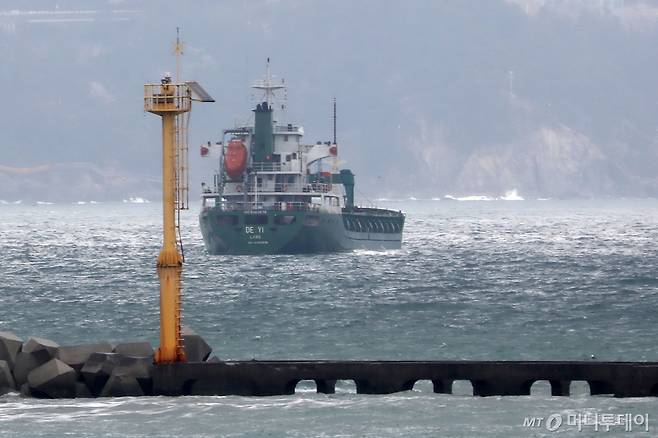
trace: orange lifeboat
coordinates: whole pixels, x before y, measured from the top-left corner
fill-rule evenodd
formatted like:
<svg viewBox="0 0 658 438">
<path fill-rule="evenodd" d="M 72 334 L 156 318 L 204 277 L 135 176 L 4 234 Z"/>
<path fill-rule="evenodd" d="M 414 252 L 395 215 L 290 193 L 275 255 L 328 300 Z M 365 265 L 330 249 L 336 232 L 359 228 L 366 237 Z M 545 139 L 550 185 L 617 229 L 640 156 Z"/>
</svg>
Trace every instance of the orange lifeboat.
<svg viewBox="0 0 658 438">
<path fill-rule="evenodd" d="M 242 140 L 234 139 L 229 142 L 225 155 L 224 166 L 227 174 L 231 180 L 241 180 L 244 171 L 247 163 L 247 150 Z"/>
</svg>

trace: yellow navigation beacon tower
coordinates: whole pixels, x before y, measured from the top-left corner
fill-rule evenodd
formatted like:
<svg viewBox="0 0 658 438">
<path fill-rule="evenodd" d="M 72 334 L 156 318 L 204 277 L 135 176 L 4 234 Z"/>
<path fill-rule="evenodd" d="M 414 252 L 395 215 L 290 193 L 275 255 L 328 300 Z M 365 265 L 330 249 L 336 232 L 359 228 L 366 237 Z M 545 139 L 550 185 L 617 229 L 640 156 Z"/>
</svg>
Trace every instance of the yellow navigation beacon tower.
<svg viewBox="0 0 658 438">
<path fill-rule="evenodd" d="M 163 210 L 163 246 L 157 260 L 157 265 L 160 282 L 160 346 L 155 355 L 155 363 L 185 362 L 187 358 L 182 344 L 181 327 L 181 304 L 180 283 L 183 260 L 176 240 L 176 214 L 181 205 L 177 197 L 177 190 L 180 183 L 187 175 L 181 175 L 183 168 L 177 163 L 181 146 L 176 127 L 177 116 L 190 111 L 193 100 L 204 102 L 215 102 L 197 82 L 173 82 L 170 74 L 166 73 L 159 84 L 144 84 L 144 110 L 162 116 Z"/>
</svg>

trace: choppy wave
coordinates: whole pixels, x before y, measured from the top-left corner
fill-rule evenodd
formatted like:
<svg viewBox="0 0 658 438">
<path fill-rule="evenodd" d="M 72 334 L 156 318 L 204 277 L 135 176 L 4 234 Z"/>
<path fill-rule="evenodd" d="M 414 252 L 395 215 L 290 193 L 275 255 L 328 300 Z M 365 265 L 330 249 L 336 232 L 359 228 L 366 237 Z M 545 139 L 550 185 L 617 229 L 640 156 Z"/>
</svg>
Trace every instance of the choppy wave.
<svg viewBox="0 0 658 438">
<path fill-rule="evenodd" d="M 123 203 L 142 204 L 146 204 L 151 202 L 150 201 L 144 198 L 140 197 L 131 197 L 123 200 Z"/>
<path fill-rule="evenodd" d="M 464 201 L 492 201 L 496 199 L 496 198 L 484 195 L 475 195 L 463 196 L 461 197 L 450 195 L 449 194 L 444 196 L 444 198 L 449 200 Z"/>
<path fill-rule="evenodd" d="M 449 194 L 445 195 L 444 199 L 448 200 L 465 201 L 494 201 L 498 200 L 511 201 L 521 201 L 525 199 L 517 193 L 519 192 L 515 189 L 511 189 L 513 190 L 506 191 L 504 195 L 495 197 L 487 195 L 478 195 L 478 194 L 463 196 L 456 196 Z"/>
<path fill-rule="evenodd" d="M 384 252 L 363 251 L 336 254 L 245 256 L 207 256 L 194 210 L 181 216 L 186 262 L 183 274 L 183 319 L 205 338 L 223 359 L 408 359 L 591 360 L 656 360 L 658 281 L 655 275 L 658 264 L 658 204 L 653 200 L 558 202 L 411 202 L 387 202 L 387 208 L 404 208 L 406 216 L 403 248 Z M 0 397 L 0 430 L 3 436 L 221 436 L 225 435 L 320 436 L 474 436 L 484 428 L 489 436 L 526 436 L 530 431 L 521 427 L 524 416 L 593 409 L 602 412 L 646 412 L 658 418 L 655 400 L 621 400 L 605 397 L 550 397 L 550 391 L 530 397 L 479 397 L 431 394 L 431 382 L 426 393 L 420 388 L 388 396 L 360 396 L 345 384 L 333 395 L 315 394 L 307 388 L 294 396 L 257 398 L 241 397 L 164 397 L 85 400 L 31 400 L 13 394 Z M 69 203 L 36 211 L 32 205 L 4 209 L 0 226 L 2 304 L 0 308 L 0 331 L 13 331 L 24 339 L 35 334 L 64 343 L 142 340 L 158 345 L 158 283 L 155 262 L 161 243 L 161 211 L 156 203 L 138 208 L 118 202 L 82 207 Z"/>
</svg>

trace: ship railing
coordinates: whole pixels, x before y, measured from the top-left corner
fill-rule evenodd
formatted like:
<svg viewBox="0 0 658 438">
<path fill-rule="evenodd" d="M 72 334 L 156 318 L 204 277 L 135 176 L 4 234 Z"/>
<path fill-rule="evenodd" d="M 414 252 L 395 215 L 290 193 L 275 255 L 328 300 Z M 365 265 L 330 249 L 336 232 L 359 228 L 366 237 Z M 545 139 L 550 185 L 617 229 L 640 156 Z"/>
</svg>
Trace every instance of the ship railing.
<svg viewBox="0 0 658 438">
<path fill-rule="evenodd" d="M 327 193 L 332 191 L 332 185 L 320 183 L 306 184 L 292 183 L 294 184 L 282 183 L 276 183 L 272 184 L 266 185 L 257 188 L 259 193 L 284 193 L 288 192 L 297 193 L 320 194 Z"/>
<path fill-rule="evenodd" d="M 267 172 L 280 172 L 281 170 L 281 163 L 256 162 L 258 163 L 253 163 L 252 168 L 254 171 Z"/>
<path fill-rule="evenodd" d="M 302 202 L 278 202 L 271 204 L 266 204 L 262 202 L 237 202 L 223 201 L 215 205 L 223 211 L 231 212 L 232 211 L 245 211 L 249 212 L 268 211 L 293 211 L 316 212 L 320 212 L 320 205 Z"/>
<path fill-rule="evenodd" d="M 259 185 L 255 191 L 253 186 L 247 187 L 249 195 L 259 194 L 270 194 L 272 193 L 283 194 L 287 193 L 294 194 L 304 193 L 310 196 L 330 193 L 333 189 L 332 184 L 319 183 L 305 184 L 294 183 L 290 184 L 286 183 L 269 184 Z M 244 194 L 244 186 L 240 185 L 238 189 L 223 188 L 219 186 L 212 187 L 207 185 L 202 187 L 202 196 L 207 197 L 212 197 L 220 195 L 224 193 L 229 195 Z"/>
<path fill-rule="evenodd" d="M 275 128 L 275 132 L 280 133 L 301 133 L 301 127 L 296 125 L 277 125 Z"/>
</svg>

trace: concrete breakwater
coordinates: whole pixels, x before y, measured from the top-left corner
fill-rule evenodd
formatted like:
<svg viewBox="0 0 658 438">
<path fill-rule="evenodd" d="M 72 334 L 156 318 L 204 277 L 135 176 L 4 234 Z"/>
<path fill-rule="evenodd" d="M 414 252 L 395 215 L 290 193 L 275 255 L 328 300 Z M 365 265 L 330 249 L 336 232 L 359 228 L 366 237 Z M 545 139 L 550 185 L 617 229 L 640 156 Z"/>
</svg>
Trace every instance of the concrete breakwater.
<svg viewBox="0 0 658 438">
<path fill-rule="evenodd" d="M 189 329 L 185 329 L 183 338 L 189 362 L 160 365 L 153 365 L 153 349 L 149 343 L 141 342 L 116 344 L 102 343 L 63 347 L 45 339 L 31 338 L 24 342 L 11 333 L 0 333 L 0 394 L 18 390 L 25 396 L 48 398 L 105 397 L 155 395 L 231 395 L 264 396 L 293 394 L 299 381 L 314 381 L 319 393 L 334 393 L 337 380 L 353 380 L 358 394 L 388 394 L 412 389 L 415 383 L 422 380 L 431 380 L 435 393 L 451 393 L 454 381 L 470 381 L 474 396 L 530 395 L 530 388 L 536 381 L 548 381 L 553 396 L 569 396 L 572 381 L 588 382 L 591 395 L 609 394 L 618 397 L 637 397 L 658 396 L 658 362 L 536 361 L 223 361 L 211 356 L 211 348 L 201 337 Z"/>
<path fill-rule="evenodd" d="M 152 377 L 154 368 L 153 359 L 154 350 L 149 342 L 136 342 L 113 344 L 105 342 L 71 346 L 61 346 L 51 340 L 33 337 L 24 342 L 12 333 L 0 332 L 0 395 L 18 390 L 22 395 L 43 398 L 75 398 L 98 397 L 138 396 L 155 394 Z M 211 350 L 208 344 L 198 335 L 188 328 L 183 329 L 183 339 L 188 357 L 193 363 L 208 360 Z"/>
</svg>

